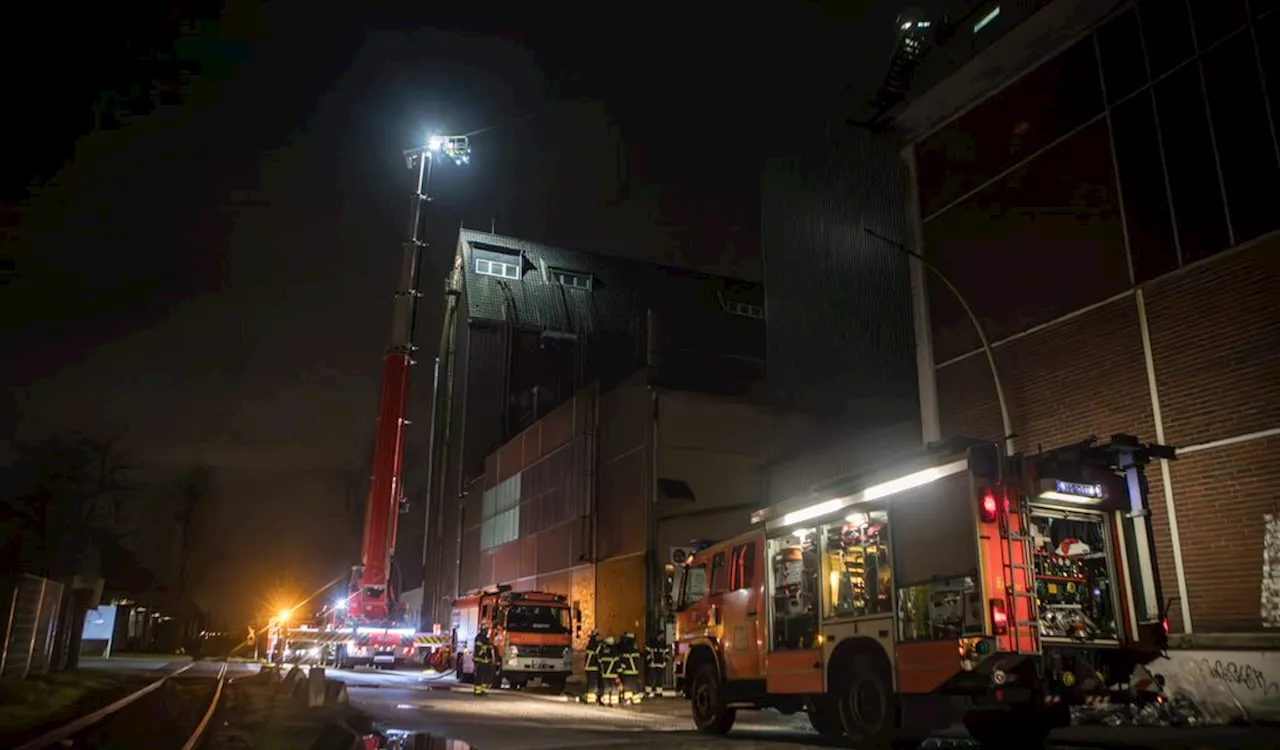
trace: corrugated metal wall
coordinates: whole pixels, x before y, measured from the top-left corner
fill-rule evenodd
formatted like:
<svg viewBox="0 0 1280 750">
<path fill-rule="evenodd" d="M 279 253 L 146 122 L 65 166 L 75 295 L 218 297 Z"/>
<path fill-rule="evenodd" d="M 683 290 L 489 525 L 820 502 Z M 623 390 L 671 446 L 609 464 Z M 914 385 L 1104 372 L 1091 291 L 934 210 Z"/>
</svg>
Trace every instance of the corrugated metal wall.
<svg viewBox="0 0 1280 750">
<path fill-rule="evenodd" d="M 762 189 L 762 242 L 768 326 L 768 377 L 772 393 L 784 403 L 829 414 L 858 412 L 872 421 L 895 421 L 909 417 L 915 408 L 916 382 L 907 254 L 866 234 L 867 228 L 906 244 L 905 170 L 895 141 L 832 122 L 792 157 L 771 159 L 767 164 Z"/>
</svg>

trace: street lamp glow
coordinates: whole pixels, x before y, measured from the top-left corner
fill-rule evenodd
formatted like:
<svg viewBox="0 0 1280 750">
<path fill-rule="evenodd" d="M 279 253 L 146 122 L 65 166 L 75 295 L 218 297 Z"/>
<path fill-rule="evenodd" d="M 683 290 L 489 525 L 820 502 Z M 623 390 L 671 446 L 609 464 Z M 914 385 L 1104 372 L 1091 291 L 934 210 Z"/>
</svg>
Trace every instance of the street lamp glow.
<svg viewBox="0 0 1280 750">
<path fill-rule="evenodd" d="M 288 621 L 292 614 L 292 610 L 288 609 L 282 609 L 278 614 L 278 618 L 280 622 L 284 623 Z"/>
<path fill-rule="evenodd" d="M 440 150 L 444 142 L 444 138 L 438 135 L 432 135 L 428 141 L 428 149 L 434 152 Z"/>
<path fill-rule="evenodd" d="M 345 598 L 340 598 L 334 602 L 333 607 L 336 610 L 342 610 L 347 608 L 347 602 Z"/>
</svg>

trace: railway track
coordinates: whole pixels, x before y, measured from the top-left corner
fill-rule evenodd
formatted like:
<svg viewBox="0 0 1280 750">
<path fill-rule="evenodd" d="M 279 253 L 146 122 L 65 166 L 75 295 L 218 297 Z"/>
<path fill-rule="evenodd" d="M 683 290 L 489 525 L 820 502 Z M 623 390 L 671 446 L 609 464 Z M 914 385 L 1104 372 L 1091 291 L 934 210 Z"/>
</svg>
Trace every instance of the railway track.
<svg viewBox="0 0 1280 750">
<path fill-rule="evenodd" d="M 14 750 L 38 750 L 51 747 L 68 748 L 172 748 L 176 750 L 194 750 L 200 743 L 222 695 L 227 678 L 227 664 L 223 661 L 215 675 L 198 674 L 192 670 L 196 663 L 189 663 L 164 675 L 114 702 L 16 746 Z"/>
</svg>

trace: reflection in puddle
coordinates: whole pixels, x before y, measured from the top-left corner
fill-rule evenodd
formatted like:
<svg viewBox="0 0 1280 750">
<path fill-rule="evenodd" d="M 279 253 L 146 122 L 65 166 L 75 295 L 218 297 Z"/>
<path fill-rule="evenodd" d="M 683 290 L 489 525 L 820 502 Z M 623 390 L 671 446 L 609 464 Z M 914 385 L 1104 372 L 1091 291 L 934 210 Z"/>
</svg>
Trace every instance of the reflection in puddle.
<svg viewBox="0 0 1280 750">
<path fill-rule="evenodd" d="M 372 735 L 364 739 L 362 750 L 374 750 L 380 748 L 387 750 L 474 750 L 469 744 L 463 741 L 444 738 L 425 733 L 391 729 L 381 730 L 380 735 Z"/>
</svg>

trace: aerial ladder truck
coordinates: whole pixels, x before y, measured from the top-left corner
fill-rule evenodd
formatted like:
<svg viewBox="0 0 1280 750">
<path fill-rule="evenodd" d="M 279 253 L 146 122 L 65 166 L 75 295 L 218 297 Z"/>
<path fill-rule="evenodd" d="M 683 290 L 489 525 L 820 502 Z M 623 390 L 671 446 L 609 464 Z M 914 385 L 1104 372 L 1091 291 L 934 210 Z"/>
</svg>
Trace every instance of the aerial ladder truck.
<svg viewBox="0 0 1280 750">
<path fill-rule="evenodd" d="M 399 516 L 409 511 L 402 480 L 404 430 L 407 420 L 410 374 L 414 362 L 417 303 L 421 295 L 419 281 L 423 248 L 427 247 L 422 234 L 423 208 L 431 199 L 427 191 L 433 163 L 439 156 L 461 165 L 470 161 L 468 136 L 433 136 L 426 146 L 404 152 L 407 167 L 416 171 L 416 188 L 411 198 L 411 216 L 398 285 L 394 296 L 392 341 L 385 355 L 369 492 L 367 498 L 360 564 L 353 567 L 346 597 L 321 640 L 329 644 L 333 662 L 340 666 L 401 664 L 414 656 L 418 648 L 446 639 L 417 632 L 397 601 L 399 593 L 393 583 L 394 554 Z"/>
</svg>

